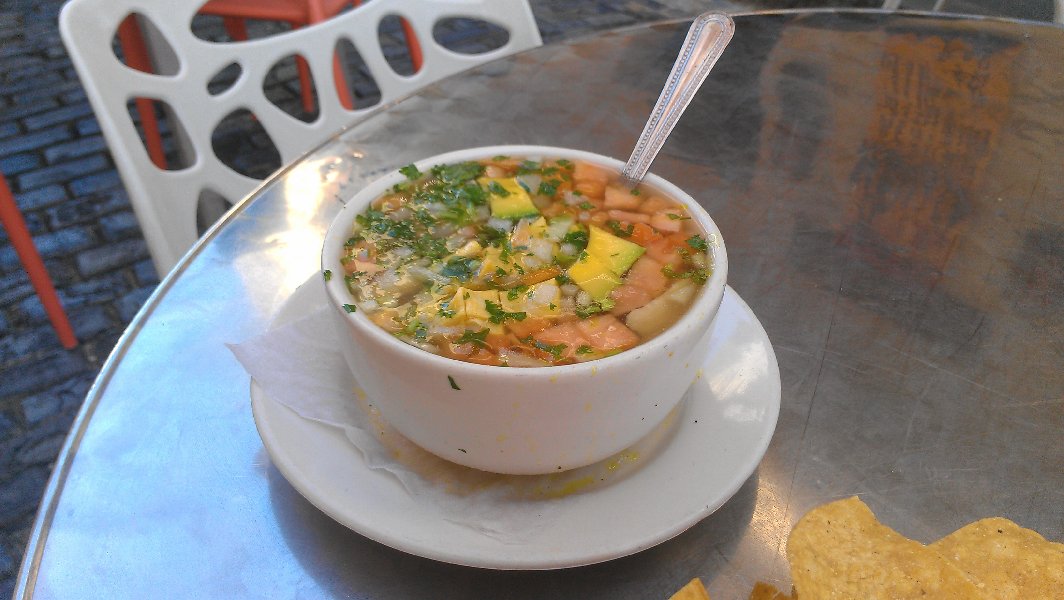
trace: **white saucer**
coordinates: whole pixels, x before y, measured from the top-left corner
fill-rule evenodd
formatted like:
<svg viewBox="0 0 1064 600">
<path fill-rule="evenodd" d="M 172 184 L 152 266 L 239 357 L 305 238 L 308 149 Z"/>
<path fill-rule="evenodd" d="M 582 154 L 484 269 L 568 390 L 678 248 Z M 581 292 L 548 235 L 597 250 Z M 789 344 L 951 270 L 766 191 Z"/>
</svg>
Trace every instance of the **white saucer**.
<svg viewBox="0 0 1064 600">
<path fill-rule="evenodd" d="M 558 498 L 524 502 L 534 511 L 539 502 L 551 515 L 550 523 L 529 540 L 518 543 L 504 541 L 442 518 L 424 497 L 411 496 L 390 473 L 368 469 L 361 455 L 340 429 L 300 417 L 289 408 L 268 398 L 253 380 L 251 387 L 252 408 L 259 433 L 275 465 L 292 485 L 314 505 L 340 523 L 365 536 L 396 549 L 444 562 L 493 569 L 548 569 L 581 566 L 629 555 L 670 539 L 707 517 L 729 499 L 755 470 L 770 442 L 779 413 L 781 392 L 778 364 L 764 329 L 744 301 L 729 286 L 714 324 L 700 376 L 689 391 L 670 439 L 662 443 L 638 468 L 623 478 Z M 315 309 L 320 301 L 316 286 L 303 286 L 285 302 L 275 320 L 286 323 Z"/>
</svg>

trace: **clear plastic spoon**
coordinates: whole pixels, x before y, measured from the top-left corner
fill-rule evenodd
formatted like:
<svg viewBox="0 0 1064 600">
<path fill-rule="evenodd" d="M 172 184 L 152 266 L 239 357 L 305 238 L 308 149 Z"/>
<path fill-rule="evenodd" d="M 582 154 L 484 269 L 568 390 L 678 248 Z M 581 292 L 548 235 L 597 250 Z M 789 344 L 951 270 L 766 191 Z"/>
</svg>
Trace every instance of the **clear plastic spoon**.
<svg viewBox="0 0 1064 600">
<path fill-rule="evenodd" d="M 641 181 L 682 114 L 734 35 L 734 24 L 731 18 L 723 14 L 705 13 L 698 16 L 693 22 L 666 83 L 655 105 L 632 154 L 621 173 L 633 187 Z"/>
</svg>

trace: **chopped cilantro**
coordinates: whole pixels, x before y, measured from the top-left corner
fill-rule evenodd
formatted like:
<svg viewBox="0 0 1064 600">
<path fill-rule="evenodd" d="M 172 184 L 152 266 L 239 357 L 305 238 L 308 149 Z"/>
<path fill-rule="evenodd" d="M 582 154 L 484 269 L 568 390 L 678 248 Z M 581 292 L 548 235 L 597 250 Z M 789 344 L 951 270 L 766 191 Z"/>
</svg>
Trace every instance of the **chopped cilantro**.
<svg viewBox="0 0 1064 600">
<path fill-rule="evenodd" d="M 568 346 L 564 343 L 560 343 L 555 345 L 550 345 L 537 341 L 533 344 L 537 348 L 552 355 L 553 359 L 556 361 L 560 360 Z"/>
<path fill-rule="evenodd" d="M 595 208 L 595 205 L 590 202 L 586 201 L 579 203 L 578 207 L 584 210 L 591 210 Z"/>
<path fill-rule="evenodd" d="M 667 277 L 675 279 L 691 279 L 697 283 L 701 284 L 708 280 L 709 276 L 709 272 L 705 269 L 694 269 L 682 272 L 677 272 L 672 269 L 671 265 L 666 264 L 661 270 L 663 274 Z"/>
<path fill-rule="evenodd" d="M 422 175 L 422 174 L 413 163 L 408 165 L 400 168 L 399 172 L 403 175 L 409 180 L 413 181 L 419 179 Z"/>
<path fill-rule="evenodd" d="M 552 196 L 556 193 L 557 189 L 561 182 L 557 180 L 545 180 L 540 183 L 538 190 L 538 194 L 546 196 Z"/>
<path fill-rule="evenodd" d="M 517 300 L 520 296 L 522 294 L 530 290 L 527 285 L 520 285 L 511 289 L 507 292 L 507 296 L 508 300 L 513 301 Z"/>
<path fill-rule="evenodd" d="M 458 257 L 456 256 L 447 261 L 446 265 L 441 269 L 440 274 L 444 276 L 456 278 L 461 281 L 467 281 L 472 276 L 476 266 L 477 260 L 469 257 Z"/>
<path fill-rule="evenodd" d="M 461 389 L 457 384 L 452 376 L 448 375 L 447 378 L 452 389 L 461 391 Z"/>
<path fill-rule="evenodd" d="M 667 213 L 667 217 L 672 220 L 690 220 L 691 218 L 672 213 Z"/>
<path fill-rule="evenodd" d="M 456 184 L 475 179 L 483 173 L 484 167 L 476 162 L 469 161 L 450 165 L 438 165 L 432 169 L 432 174 L 437 177 L 445 184 Z"/>
<path fill-rule="evenodd" d="M 562 273 L 555 277 L 555 281 L 560 285 L 564 285 L 570 283 L 572 283 L 572 279 L 566 274 Z"/>
<path fill-rule="evenodd" d="M 561 242 L 570 244 L 574 246 L 578 249 L 582 249 L 587 246 L 589 237 L 586 231 L 579 230 L 577 231 L 572 231 L 568 233 L 562 238 Z"/>
<path fill-rule="evenodd" d="M 499 304 L 486 300 L 485 307 L 490 316 L 489 319 L 493 324 L 500 324 L 507 320 L 523 321 L 527 317 L 527 313 L 523 312 L 508 312 L 503 310 Z"/>
<path fill-rule="evenodd" d="M 510 157 L 506 155 L 497 155 L 492 158 L 492 160 L 497 162 L 502 161 L 508 160 Z"/>
<path fill-rule="evenodd" d="M 488 327 L 477 331 L 466 329 L 462 335 L 454 340 L 454 344 L 464 344 L 468 343 L 481 348 L 487 348 L 486 337 L 489 332 Z"/>
<path fill-rule="evenodd" d="M 607 298 L 601 301 L 596 301 L 585 307 L 577 307 L 575 311 L 576 315 L 581 319 L 586 319 L 596 314 L 607 312 L 613 308 L 616 303 L 612 300 Z"/>
<path fill-rule="evenodd" d="M 594 353 L 591 346 L 585 344 L 577 348 L 576 353 L 581 355 Z"/>
<path fill-rule="evenodd" d="M 326 282 L 330 281 L 332 276 L 332 274 L 331 270 L 327 269 L 323 271 L 323 277 Z"/>
<path fill-rule="evenodd" d="M 510 195 L 510 192 L 506 190 L 503 186 L 496 181 L 491 181 L 488 187 L 488 191 L 496 196 L 501 197 L 506 197 Z"/>
<path fill-rule="evenodd" d="M 353 313 L 357 311 L 357 306 L 352 304 L 345 304 L 347 303 L 343 304 L 343 309 L 344 309 L 346 313 Z"/>
<path fill-rule="evenodd" d="M 686 243 L 694 249 L 699 250 L 705 251 L 709 248 L 706 240 L 699 235 L 694 235 L 686 240 Z"/>
<path fill-rule="evenodd" d="M 556 164 L 562 167 L 568 167 L 572 165 L 573 164 L 569 161 L 565 159 L 560 159 L 556 161 Z"/>
<path fill-rule="evenodd" d="M 437 314 L 444 318 L 448 319 L 452 318 L 456 315 L 456 311 L 449 308 L 449 302 L 442 302 L 437 310 Z"/>
<path fill-rule="evenodd" d="M 628 224 L 627 228 L 622 227 L 621 223 L 615 220 L 609 220 L 605 223 L 617 237 L 631 237 L 634 232 L 634 224 Z"/>
</svg>

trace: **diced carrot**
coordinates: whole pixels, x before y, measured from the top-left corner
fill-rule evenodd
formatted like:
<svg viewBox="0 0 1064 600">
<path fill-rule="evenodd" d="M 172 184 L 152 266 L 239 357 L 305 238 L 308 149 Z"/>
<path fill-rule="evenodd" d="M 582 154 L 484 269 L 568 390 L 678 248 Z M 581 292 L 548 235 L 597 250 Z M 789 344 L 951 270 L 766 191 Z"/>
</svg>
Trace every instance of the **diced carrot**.
<svg viewBox="0 0 1064 600">
<path fill-rule="evenodd" d="M 641 213 L 636 213 L 622 210 L 613 209 L 606 211 L 610 218 L 621 222 L 632 223 L 646 223 L 650 222 L 650 217 Z"/>
<path fill-rule="evenodd" d="M 588 199 L 602 199 L 605 191 L 605 182 L 586 180 L 584 181 L 575 181 L 573 190 L 579 192 Z"/>
<path fill-rule="evenodd" d="M 667 211 L 663 211 L 654 214 L 650 219 L 650 225 L 662 232 L 671 233 L 680 232 L 682 220 L 680 218 L 670 217 L 670 214 L 679 216 L 677 212 Z"/>
<path fill-rule="evenodd" d="M 653 195 L 644 200 L 643 200 L 638 208 L 639 211 L 648 214 L 652 214 L 664 209 L 675 206 L 676 204 L 660 196 Z"/>
<path fill-rule="evenodd" d="M 606 187 L 604 196 L 606 208 L 610 209 L 633 210 L 638 208 L 641 203 L 640 197 L 632 194 L 630 190 L 624 188 L 610 185 Z"/>
<path fill-rule="evenodd" d="M 552 346 L 563 344 L 567 347 L 561 354 L 561 358 L 570 358 L 575 355 L 576 350 L 584 345 L 589 345 L 589 340 L 583 335 L 578 327 L 578 323 L 573 321 L 559 324 L 534 334 L 534 339 L 539 342 Z"/>
<path fill-rule="evenodd" d="M 667 276 L 662 272 L 663 264 L 651 257 L 644 255 L 635 262 L 625 277 L 625 283 L 639 287 L 648 292 L 653 299 L 665 291 L 670 282 Z"/>
<path fill-rule="evenodd" d="M 683 260 L 677 250 L 680 247 L 671 236 L 653 242 L 647 245 L 646 256 L 652 258 L 662 264 L 662 266 L 667 265 L 674 269 L 678 269 L 681 265 Z"/>
<path fill-rule="evenodd" d="M 602 351 L 608 351 L 625 349 L 636 345 L 640 340 L 639 336 L 627 327 L 613 315 L 606 314 L 593 316 L 589 318 L 575 323 L 576 328 L 584 335 L 593 348 Z"/>
<path fill-rule="evenodd" d="M 661 238 L 661 237 L 651 226 L 644 223 L 635 223 L 633 226 L 632 236 L 628 239 L 633 242 L 645 247 L 652 242 Z"/>
<path fill-rule="evenodd" d="M 610 297 L 615 303 L 610 312 L 615 315 L 622 316 L 635 309 L 643 306 L 649 303 L 653 298 L 650 293 L 638 286 L 630 284 L 624 284 L 614 289 L 610 294 Z"/>
<path fill-rule="evenodd" d="M 519 339 L 525 338 L 529 335 L 537 333 L 545 329 L 551 325 L 550 319 L 529 317 L 521 321 L 508 321 L 506 325 L 511 332 Z"/>
<path fill-rule="evenodd" d="M 606 170 L 593 164 L 580 161 L 574 162 L 573 180 L 577 183 L 584 181 L 591 181 L 600 182 L 604 185 L 609 179 L 609 172 Z"/>
</svg>

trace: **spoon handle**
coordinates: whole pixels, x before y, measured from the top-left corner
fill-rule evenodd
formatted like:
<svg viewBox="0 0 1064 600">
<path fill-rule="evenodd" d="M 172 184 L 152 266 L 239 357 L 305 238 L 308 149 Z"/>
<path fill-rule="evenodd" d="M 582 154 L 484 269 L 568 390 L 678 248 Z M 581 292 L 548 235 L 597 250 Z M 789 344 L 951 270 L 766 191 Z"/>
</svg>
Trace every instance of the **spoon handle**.
<svg viewBox="0 0 1064 600">
<path fill-rule="evenodd" d="M 722 14 L 705 13 L 698 16 L 693 22 L 666 83 L 655 105 L 632 154 L 621 173 L 633 185 L 641 181 L 682 114 L 734 35 L 734 24 L 731 18 Z"/>
</svg>

